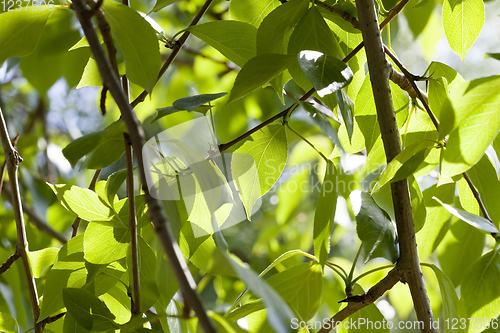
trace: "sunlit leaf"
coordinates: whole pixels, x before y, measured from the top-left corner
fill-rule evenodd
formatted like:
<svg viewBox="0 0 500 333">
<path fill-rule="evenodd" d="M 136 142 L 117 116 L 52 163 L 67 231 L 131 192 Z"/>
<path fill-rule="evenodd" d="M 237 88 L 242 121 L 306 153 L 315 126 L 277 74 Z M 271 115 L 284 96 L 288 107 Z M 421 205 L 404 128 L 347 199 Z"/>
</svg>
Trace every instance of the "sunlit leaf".
<svg viewBox="0 0 500 333">
<path fill-rule="evenodd" d="M 248 219 L 250 219 L 255 202 L 263 195 L 268 192 L 278 179 L 282 172 L 286 163 L 288 148 L 285 127 L 280 125 L 269 125 L 254 133 L 246 140 L 241 143 L 232 155 L 231 170 L 235 185 L 244 204 Z"/>
<path fill-rule="evenodd" d="M 41 278 L 43 271 L 53 264 L 57 254 L 59 252 L 59 248 L 52 247 L 48 247 L 37 251 L 28 251 L 27 253 L 32 273 L 35 278 Z"/>
<path fill-rule="evenodd" d="M 483 27 L 485 17 L 483 0 L 445 0 L 443 3 L 443 12 L 442 16 L 443 22 L 443 27 L 449 44 L 453 51 L 461 57 L 463 62 L 467 52 L 477 38 Z"/>
<path fill-rule="evenodd" d="M 281 4 L 278 0 L 274 0 L 256 1 L 251 2 L 244 0 L 231 0 L 229 10 L 230 19 L 245 22 L 257 27 L 261 24 L 262 20 L 272 11 Z"/>
<path fill-rule="evenodd" d="M 90 223 L 85 231 L 84 238 L 84 248 L 85 258 L 88 262 L 96 264 L 108 264 L 123 258 L 127 255 L 128 246 L 130 242 L 130 234 L 126 228 L 114 228 L 110 226 L 94 223 Z"/>
</svg>

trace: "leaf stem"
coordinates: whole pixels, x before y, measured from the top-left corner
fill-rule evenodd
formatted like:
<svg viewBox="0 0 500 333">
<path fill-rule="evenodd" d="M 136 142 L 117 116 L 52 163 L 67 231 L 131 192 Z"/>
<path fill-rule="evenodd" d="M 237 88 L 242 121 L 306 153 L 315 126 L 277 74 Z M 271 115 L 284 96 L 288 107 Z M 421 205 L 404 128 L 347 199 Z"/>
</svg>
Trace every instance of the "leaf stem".
<svg viewBox="0 0 500 333">
<path fill-rule="evenodd" d="M 340 266 L 333 263 L 327 261 L 325 264 L 328 267 L 338 274 L 344 281 L 347 285 L 347 274 L 344 269 Z"/>
<path fill-rule="evenodd" d="M 320 155 L 325 162 L 327 162 L 329 161 L 327 157 L 321 152 L 319 148 L 318 148 L 303 136 L 296 131 L 292 128 L 291 127 L 288 121 L 285 122 L 285 123 L 288 128 L 295 134 L 305 142 Z"/>
<path fill-rule="evenodd" d="M 359 280 L 364 277 L 368 275 L 383 269 L 393 268 L 397 265 L 392 264 L 390 265 L 386 265 L 378 267 L 363 273 L 358 276 L 354 279 L 352 280 L 352 284 L 354 284 Z"/>
<path fill-rule="evenodd" d="M 361 243 L 351 267 L 351 269 L 348 278 L 349 285 L 352 286 L 354 282 L 352 282 L 352 278 L 353 278 L 355 267 L 359 258 L 360 255 L 363 247 L 363 243 Z"/>
</svg>

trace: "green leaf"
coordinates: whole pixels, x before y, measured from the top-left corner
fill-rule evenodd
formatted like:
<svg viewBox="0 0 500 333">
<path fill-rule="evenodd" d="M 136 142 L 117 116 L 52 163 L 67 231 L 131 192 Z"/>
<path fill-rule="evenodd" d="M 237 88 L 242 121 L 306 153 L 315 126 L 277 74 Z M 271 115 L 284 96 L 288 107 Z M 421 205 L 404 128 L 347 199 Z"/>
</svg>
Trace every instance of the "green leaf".
<svg viewBox="0 0 500 333">
<path fill-rule="evenodd" d="M 462 85 L 461 88 L 467 87 L 462 96 L 456 99 L 451 98 L 455 111 L 455 115 L 459 114 L 463 120 L 460 122 L 456 121 L 458 127 L 453 130 L 450 135 L 446 146 L 446 150 L 443 151 L 443 159 L 440 172 L 444 177 L 451 177 L 468 170 L 480 160 L 486 149 L 493 141 L 497 135 L 500 129 L 500 115 L 498 111 L 500 104 L 500 96 L 496 93 L 500 87 L 500 76 L 495 76 L 472 81 L 468 84 Z M 469 107 L 469 110 L 462 109 L 464 106 Z M 448 104 L 443 105 L 443 112 Z M 456 103 L 465 103 L 460 105 Z"/>
<path fill-rule="evenodd" d="M 333 230 L 337 199 L 337 172 L 334 163 L 330 161 L 328 161 L 325 175 L 318 199 L 314 217 L 314 231 L 313 235 L 314 243 L 314 252 L 322 267 L 323 267 L 327 260 L 330 252 L 330 237 Z"/>
<path fill-rule="evenodd" d="M 483 231 L 487 233 L 498 233 L 499 231 L 490 221 L 482 217 L 468 212 L 460 209 L 457 209 L 445 203 L 441 202 L 438 198 L 435 197 L 433 198 L 446 208 L 450 213 L 479 230 Z"/>
<path fill-rule="evenodd" d="M 486 53 L 487 56 L 494 59 L 499 60 L 500 60 L 500 53 Z"/>
<path fill-rule="evenodd" d="M 299 314 L 302 319 L 306 321 L 312 318 L 316 312 L 320 304 L 322 289 L 322 279 L 321 266 L 313 262 L 309 262 L 292 267 L 270 277 L 266 282 L 275 289 L 278 294 L 286 301 L 295 312 Z"/>
<path fill-rule="evenodd" d="M 500 314 L 500 286 L 496 277 L 500 276 L 500 254 L 496 248 L 484 255 L 478 260 L 466 271 L 461 288 L 461 297 L 464 302 L 466 311 L 467 318 L 476 318 L 482 321 L 495 318 Z M 468 332 L 479 332 L 483 330 L 478 328 L 474 325 L 470 325 Z"/>
<path fill-rule="evenodd" d="M 436 266 L 432 264 L 424 264 L 433 270 L 439 283 L 443 309 L 444 314 L 443 318 L 449 319 L 454 318 L 460 319 L 462 317 L 459 310 L 459 300 L 453 284 L 449 277 L 445 274 Z M 451 332 L 459 329 L 451 329 L 451 326 L 447 325 L 445 326 L 446 332 Z M 461 329 L 459 330 L 462 332 L 465 330 Z"/>
<path fill-rule="evenodd" d="M 84 189 L 79 187 L 62 184 L 48 184 L 52 189 L 63 206 L 69 211 L 84 220 L 91 222 L 99 223 L 110 226 L 122 227 L 123 228 L 127 226 L 114 219 L 115 214 L 111 207 L 104 202 L 96 193 L 88 189 Z"/>
<path fill-rule="evenodd" d="M 81 326 L 74 318 L 70 313 L 66 313 L 64 317 L 63 332 L 80 333 L 90 333 L 92 332 L 88 330 Z"/>
<path fill-rule="evenodd" d="M 448 42 L 452 50 L 464 61 L 465 55 L 476 39 L 481 31 L 485 21 L 484 5 L 482 0 L 445 0 L 443 4 L 442 14 L 443 26 Z"/>
<path fill-rule="evenodd" d="M 264 85 L 289 67 L 296 61 L 296 57 L 292 55 L 272 54 L 264 54 L 252 58 L 246 63 L 240 71 L 237 76 L 228 101 L 229 103 L 243 97 L 248 94 Z"/>
<path fill-rule="evenodd" d="M 445 78 L 448 85 L 449 91 L 450 92 L 452 91 L 462 83 L 465 81 L 460 74 L 458 74 L 456 70 L 445 64 L 438 62 L 434 61 L 430 63 L 430 64 L 426 71 L 430 77 L 436 79 L 441 78 Z"/>
<path fill-rule="evenodd" d="M 130 234 L 126 228 L 114 228 L 110 226 L 96 223 L 90 223 L 85 231 L 84 240 L 85 259 L 89 262 L 95 264 L 108 264 L 123 258 L 127 255 L 128 246 L 130 242 Z"/>
<path fill-rule="evenodd" d="M 63 299 L 67 310 L 80 325 L 86 329 L 94 331 L 104 331 L 117 329 L 118 325 L 113 321 L 115 317 L 109 310 L 105 303 L 103 302 L 93 294 L 87 290 L 75 288 L 63 288 Z"/>
<path fill-rule="evenodd" d="M 127 170 L 121 170 L 115 172 L 109 176 L 107 182 L 106 180 L 105 190 L 107 203 L 112 207 L 114 206 L 115 198 L 117 192 L 127 177 Z"/>
<path fill-rule="evenodd" d="M 406 148 L 393 159 L 386 167 L 381 175 L 379 180 L 371 192 L 376 192 L 383 186 L 393 179 L 403 167 L 406 167 L 404 174 L 400 174 L 399 179 L 394 179 L 394 181 L 406 178 L 414 172 L 425 158 L 426 155 L 417 155 L 421 152 L 425 152 L 427 148 L 434 146 L 435 142 L 428 140 L 425 140 L 418 142 L 411 145 Z M 413 158 L 418 156 L 418 159 Z"/>
<path fill-rule="evenodd" d="M 302 16 L 307 10 L 309 1 L 307 0 L 291 0 L 279 6 L 266 16 L 262 22 L 258 30 L 256 39 L 257 41 L 256 47 L 257 55 L 260 55 L 268 53 L 275 53 L 277 54 L 286 53 L 286 38 L 291 30 L 299 21 Z"/>
<path fill-rule="evenodd" d="M 461 221 L 453 217 L 452 223 L 450 229 L 442 241 L 438 248 L 438 257 L 441 268 L 446 275 L 452 280 L 455 286 L 461 285 L 465 271 L 471 266 L 473 262 L 481 256 L 484 249 L 486 234 Z"/>
<path fill-rule="evenodd" d="M 267 310 L 267 320 L 276 333 L 292 333 L 290 322 L 295 316 L 288 305 L 278 293 L 267 283 L 263 280 L 252 270 L 242 265 L 238 259 L 234 257 L 217 250 L 215 254 L 223 257 L 227 261 L 227 265 L 231 267 L 252 293 L 261 298 Z"/>
<path fill-rule="evenodd" d="M 125 62 L 127 77 L 130 81 L 140 86 L 150 93 L 155 85 L 161 65 L 161 60 L 158 41 L 156 32 L 146 20 L 141 15 L 131 8 L 120 3 L 112 1 L 105 1 L 101 7 L 111 28 L 112 37 L 123 54 Z"/>
<path fill-rule="evenodd" d="M 34 10 L 36 7 L 25 7 L 26 11 L 11 11 L 5 12 L 0 15 L 0 30 L 2 33 L 0 36 L 0 65 L 8 58 L 13 57 L 22 57 L 28 55 L 34 51 L 41 37 L 48 19 L 53 12 L 52 11 Z"/>
<path fill-rule="evenodd" d="M 298 55 L 298 63 L 308 79 L 310 80 L 320 97 L 330 94 L 346 86 L 352 81 L 353 73 L 347 64 L 333 56 L 326 55 L 320 52 L 307 50 L 305 51 L 301 51 Z"/>
<path fill-rule="evenodd" d="M 53 264 L 57 254 L 59 252 L 59 248 L 52 247 L 48 247 L 37 251 L 27 251 L 28 258 L 30 265 L 32 271 L 33 277 L 37 278 L 41 277 L 45 269 Z"/>
<path fill-rule="evenodd" d="M 347 130 L 349 140 L 353 139 L 352 138 L 354 127 L 354 102 L 352 101 L 344 90 L 345 89 L 341 89 L 336 92 L 336 96 L 339 104 L 339 110 L 341 111 L 342 119 Z"/>
<path fill-rule="evenodd" d="M 76 85 L 79 81 L 90 54 L 89 48 L 82 48 L 74 51 L 68 52 L 69 48 L 80 39 L 81 35 L 74 25 L 74 13 L 69 10 L 54 10 L 47 22 L 42 35 L 36 47 L 33 52 L 21 60 L 20 66 L 24 76 L 39 92 L 40 94 L 45 95 L 49 88 L 60 78 L 64 77 L 70 87 Z"/>
<path fill-rule="evenodd" d="M 256 43 L 257 29 L 249 24 L 236 21 L 223 20 L 192 26 L 187 29 L 187 30 L 213 47 L 238 66 L 243 67 L 245 63 L 256 55 Z"/>
<path fill-rule="evenodd" d="M 429 105 L 435 116 L 439 118 L 440 116 L 442 106 L 445 100 L 447 99 L 448 87 L 446 79 L 441 77 L 437 79 L 429 79 L 429 84 L 428 99 Z"/>
<path fill-rule="evenodd" d="M 195 111 L 199 107 L 224 96 L 228 93 L 222 92 L 223 93 L 209 94 L 204 94 L 192 96 L 187 97 L 176 100 L 173 104 L 174 107 L 180 110 Z"/>
<path fill-rule="evenodd" d="M 448 93 L 453 91 L 459 85 L 464 82 L 464 79 L 452 68 L 440 62 L 431 62 L 426 71 L 430 76 L 429 84 L 428 101 L 432 111 L 438 119 L 441 119 L 441 108 L 447 99 Z M 442 126 L 448 126 L 448 124 L 440 125 L 440 130 L 443 130 Z"/>
<path fill-rule="evenodd" d="M 151 11 L 152 12 L 157 12 L 166 7 L 176 2 L 181 1 L 179 0 L 156 0 L 155 5 Z"/>
<path fill-rule="evenodd" d="M 271 189 L 280 176 L 286 164 L 288 149 L 285 127 L 281 125 L 269 125 L 254 133 L 237 147 L 232 155 L 231 166 L 232 177 L 246 211 L 248 219 L 250 220 L 255 202 Z"/>
<path fill-rule="evenodd" d="M 389 217 L 375 202 L 369 194 L 365 192 L 361 192 L 361 209 L 356 217 L 357 225 L 357 233 L 363 244 L 363 251 L 366 262 L 373 258 L 382 257 L 394 262 L 398 259 L 399 253 L 396 238 L 396 231 Z"/>
<path fill-rule="evenodd" d="M 500 221 L 500 206 L 497 199 L 500 195 L 500 183 L 497 177 L 496 171 L 491 161 L 485 154 L 478 163 L 467 172 L 474 185 L 481 195 L 481 198 L 492 220 L 497 227 Z"/>
<path fill-rule="evenodd" d="M 448 98 L 443 104 L 439 119 L 440 124 L 439 135 L 440 140 L 458 127 L 469 118 L 477 122 L 482 115 L 490 113 L 494 110 L 497 110 L 500 103 L 500 97 L 497 92 L 500 88 L 500 76 L 491 76 L 459 84 L 456 88 L 452 90 Z"/>
<path fill-rule="evenodd" d="M 59 251 L 57 257 L 57 261 L 47 275 L 45 285 L 43 291 L 43 301 L 39 321 L 43 320 L 47 317 L 56 313 L 64 307 L 62 295 L 62 289 L 66 287 L 79 288 L 85 286 L 87 275 L 87 271 L 84 258 L 83 247 L 83 235 L 78 235 L 67 242 Z"/>
<path fill-rule="evenodd" d="M 301 50 L 309 50 L 321 52 L 327 55 L 342 59 L 344 55 L 337 40 L 320 13 L 316 7 L 312 6 L 302 17 L 290 37 L 287 54 L 294 55 L 298 55 Z M 313 87 L 312 85 L 298 64 L 293 64 L 288 70 L 297 84 L 306 91 Z"/>
<path fill-rule="evenodd" d="M 19 327 L 17 321 L 13 317 L 8 314 L 0 312 L 0 330 L 1 332 L 10 333 L 14 333 L 19 332 Z"/>
<path fill-rule="evenodd" d="M 250 24 L 253 26 L 258 27 L 266 16 L 282 3 L 277 0 L 273 0 L 255 1 L 251 2 L 244 0 L 233 0 L 230 2 L 229 13 L 230 19 L 245 22 Z"/>
<path fill-rule="evenodd" d="M 141 291 L 140 295 L 141 301 L 140 303 L 142 312 L 145 312 L 154 305 L 159 296 L 158 288 L 156 282 L 156 255 L 150 247 L 141 236 L 138 236 L 139 272 L 140 289 Z M 130 253 L 130 249 L 127 258 L 127 263 L 130 281 L 133 281 L 132 272 L 132 263 Z"/>
<path fill-rule="evenodd" d="M 62 150 L 63 154 L 74 167 L 80 158 L 87 155 L 87 158 L 83 166 L 83 167 L 91 169 L 101 169 L 110 165 L 118 160 L 125 153 L 125 145 L 123 135 L 127 130 L 123 121 L 116 121 L 105 129 L 101 131 L 89 134 L 81 137 L 73 141 Z"/>
<path fill-rule="evenodd" d="M 455 184 L 453 183 L 438 186 L 434 185 L 423 191 L 423 195 L 427 216 L 426 221 L 424 226 L 416 236 L 417 240 L 419 257 L 423 261 L 431 255 L 440 243 L 448 230 L 450 225 L 450 220 L 451 214 L 441 205 L 436 201 L 432 199 L 434 195 L 444 202 L 449 203 L 453 203 L 455 191 Z"/>
</svg>

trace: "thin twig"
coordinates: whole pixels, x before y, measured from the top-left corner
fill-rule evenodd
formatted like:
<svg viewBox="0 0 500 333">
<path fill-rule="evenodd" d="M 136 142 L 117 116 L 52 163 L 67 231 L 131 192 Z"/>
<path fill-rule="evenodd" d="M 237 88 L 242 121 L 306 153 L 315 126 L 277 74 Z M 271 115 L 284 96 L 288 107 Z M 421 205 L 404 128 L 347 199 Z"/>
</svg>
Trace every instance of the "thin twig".
<svg viewBox="0 0 500 333">
<path fill-rule="evenodd" d="M 158 77 L 156 82 L 158 82 L 170 66 L 176 57 L 182 47 L 191 33 L 189 31 L 185 31 L 179 39 L 175 41 L 171 52 L 168 58 L 160 69 Z M 207 10 L 211 4 L 213 0 L 207 0 L 190 23 L 189 27 L 196 25 Z M 136 107 L 140 103 L 144 101 L 148 93 L 145 89 L 131 104 L 132 108 Z"/>
<path fill-rule="evenodd" d="M 400 279 L 398 271 L 395 267 L 383 279 L 373 286 L 363 295 L 356 295 L 351 298 L 346 299 L 346 301 L 352 300 L 356 300 L 356 302 L 349 301 L 347 306 L 333 316 L 331 318 L 328 323 L 323 326 L 317 333 L 328 333 L 346 318 L 363 308 L 373 303 L 387 291 L 391 289 Z"/>
<path fill-rule="evenodd" d="M 4 161 L 4 162 L 0 170 L 0 194 L 2 191 L 4 182 L 6 166 L 7 166 L 7 161 Z M 20 136 L 19 132 L 11 141 L 11 142 L 14 148 L 17 144 L 18 140 Z"/>
<path fill-rule="evenodd" d="M 20 258 L 21 256 L 17 251 L 9 257 L 0 267 L 0 274 L 2 274 L 6 272 L 16 260 Z"/>
<path fill-rule="evenodd" d="M 12 189 L 12 204 L 15 216 L 18 244 L 17 242 L 16 250 L 20 255 L 22 259 L 26 278 L 35 327 L 34 326 L 35 333 L 42 333 L 42 326 L 37 322 L 39 317 L 40 311 L 38 300 L 38 295 L 34 278 L 32 274 L 27 254 L 28 244 L 24 223 L 24 219 L 21 198 L 17 176 L 19 164 L 22 160 L 21 156 L 19 154 L 14 148 L 9 137 L 7 128 L 3 114 L 3 112 L 0 108 L 0 138 L 2 142 L 4 152 L 7 163 L 7 169 L 9 177 L 10 188 Z"/>
<path fill-rule="evenodd" d="M 95 172 L 91 182 L 88 187 L 90 190 L 94 190 L 96 184 L 99 178 L 102 169 L 99 169 L 95 171 Z M 71 238 L 72 238 L 76 237 L 81 220 L 81 218 L 80 217 L 76 217 L 72 225 L 72 234 Z"/>
<path fill-rule="evenodd" d="M 196 293 L 196 284 L 185 262 L 177 242 L 174 237 L 162 207 L 156 197 L 155 189 L 149 189 L 147 185 L 151 179 L 150 171 L 145 169 L 142 149 L 145 142 L 143 131 L 130 103 L 121 86 L 118 77 L 114 71 L 101 45 L 88 13 L 89 11 L 82 0 L 74 0 L 73 4 L 95 60 L 98 66 L 104 84 L 106 84 L 117 105 L 126 124 L 130 135 L 130 139 L 137 159 L 139 173 L 148 208 L 148 215 L 163 246 L 168 257 L 182 293 L 185 297 L 184 301 L 188 303 L 195 312 L 198 318 L 199 324 L 206 333 L 213 333 L 215 329 Z M 207 1 L 206 6 L 210 5 L 211 1 Z"/>
<path fill-rule="evenodd" d="M 430 109 L 427 100 L 423 95 L 419 88 L 417 86 L 415 82 L 415 76 L 411 74 L 399 60 L 391 51 L 388 47 L 384 45 L 384 51 L 397 65 L 403 73 L 408 80 L 417 96 L 419 98 L 423 105 L 430 118 L 437 130 L 439 130 L 439 124 L 436 118 Z"/>
<path fill-rule="evenodd" d="M 133 170 L 132 149 L 130 139 L 128 134 L 124 133 L 125 150 L 127 174 L 126 185 L 129 209 L 129 230 L 131 238 L 131 243 L 130 243 L 132 267 L 133 283 L 133 293 L 132 314 L 137 315 L 141 313 L 140 306 L 140 283 L 138 254 L 137 221 L 135 211 L 134 183 L 133 174 Z"/>
</svg>

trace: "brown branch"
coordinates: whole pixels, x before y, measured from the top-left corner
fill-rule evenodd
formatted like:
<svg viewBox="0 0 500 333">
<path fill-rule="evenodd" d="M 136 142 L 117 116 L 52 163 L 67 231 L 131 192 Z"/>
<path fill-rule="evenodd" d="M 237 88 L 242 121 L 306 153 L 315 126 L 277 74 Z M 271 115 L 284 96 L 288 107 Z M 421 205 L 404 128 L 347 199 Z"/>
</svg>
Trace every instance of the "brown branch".
<svg viewBox="0 0 500 333">
<path fill-rule="evenodd" d="M 145 170 L 142 149 L 145 142 L 142 128 L 121 86 L 120 82 L 99 42 L 97 35 L 88 14 L 89 10 L 85 6 L 83 0 L 73 0 L 73 6 L 77 13 L 79 20 L 97 64 L 104 84 L 108 87 L 111 94 L 120 110 L 122 118 L 126 124 L 130 135 L 130 139 L 136 156 L 142 187 L 145 194 L 150 219 L 169 259 L 183 295 L 197 315 L 201 328 L 208 333 L 215 332 L 215 329 L 196 293 L 196 284 L 185 262 L 177 242 L 174 237 L 161 205 L 155 197 L 156 193 L 151 193 L 147 185 L 151 177 L 149 171 Z M 212 0 L 208 0 L 203 7 L 208 7 Z M 151 191 L 155 191 L 154 187 Z"/>
<path fill-rule="evenodd" d="M 397 269 L 393 268 L 383 279 L 373 286 L 363 295 L 357 295 L 347 299 L 348 305 L 336 314 L 331 317 L 330 321 L 319 330 L 318 333 L 328 333 L 339 323 L 361 309 L 373 303 L 387 291 L 391 289 L 396 283 L 400 281 L 399 273 Z M 355 300 L 355 302 L 350 301 L 351 300 Z"/>
<path fill-rule="evenodd" d="M 381 134 L 388 163 L 402 151 L 400 138 L 391 96 L 389 81 L 391 69 L 390 65 L 386 58 L 379 28 L 373 0 L 356 0 L 361 30 L 365 44 L 369 71 Z M 399 273 L 402 282 L 408 282 L 418 320 L 425 322 L 422 332 L 436 332 L 432 326 L 433 316 L 426 290 L 419 262 L 411 204 L 407 179 L 391 183 L 392 197 L 400 247 L 400 257 L 396 267 Z"/>
<path fill-rule="evenodd" d="M 176 57 L 182 47 L 191 33 L 189 31 L 185 31 L 179 39 L 173 43 L 172 50 L 168 58 L 165 62 L 161 68 L 156 82 L 158 82 L 170 66 Z M 197 24 L 208 8 L 211 4 L 213 0 L 207 0 L 204 4 L 200 9 L 197 14 L 193 19 L 189 26 L 190 27 Z M 145 89 L 131 104 L 132 108 L 136 107 L 140 103 L 144 101 L 148 93 Z"/>
<path fill-rule="evenodd" d="M 95 172 L 91 182 L 88 187 L 90 190 L 94 190 L 96 184 L 99 178 L 102 169 L 99 169 L 95 171 Z M 77 235 L 79 226 L 81 221 L 81 219 L 80 217 L 76 217 L 72 225 L 72 234 L 71 238 L 73 238 Z"/>
<path fill-rule="evenodd" d="M 0 267 L 0 274 L 2 274 L 6 272 L 16 260 L 20 258 L 21 256 L 17 250 L 10 256 L 9 257 Z"/>
<path fill-rule="evenodd" d="M 321 1 L 317 0 L 313 2 L 318 6 L 338 15 L 347 22 L 351 24 L 354 28 L 359 30 L 359 23 L 357 19 L 353 16 L 348 13 L 338 9 L 331 5 L 329 5 Z"/>
<path fill-rule="evenodd" d="M 0 108 L 0 135 L 7 164 L 7 169 L 9 177 L 10 188 L 12 189 L 12 200 L 11 202 L 14 210 L 17 233 L 17 243 L 16 250 L 21 256 L 25 272 L 32 311 L 35 325 L 34 329 L 36 333 L 41 333 L 43 327 L 37 322 L 39 317 L 40 311 L 38 300 L 38 295 L 34 278 L 32 274 L 27 254 L 28 244 L 24 223 L 24 219 L 20 193 L 17 175 L 19 164 L 22 160 L 21 156 L 19 154 L 14 148 L 9 137 L 7 128 L 3 114 L 3 112 Z"/>
<path fill-rule="evenodd" d="M 384 45 L 384 51 L 397 65 L 403 73 L 413 89 L 413 93 L 415 93 L 422 103 L 431 120 L 436 128 L 436 130 L 439 130 L 439 124 L 436 118 L 430 109 L 427 99 L 417 86 L 415 82 L 415 76 L 409 72 L 396 56 L 392 53 L 388 47 Z"/>
<path fill-rule="evenodd" d="M 133 164 L 131 142 L 128 134 L 124 133 L 125 148 L 127 175 L 126 182 L 129 210 L 129 228 L 131 239 L 130 247 L 131 251 L 132 270 L 133 280 L 133 293 L 132 314 L 137 315 L 141 313 L 140 306 L 140 283 L 139 268 L 137 230 L 137 221 L 135 211 L 134 183 L 133 174 Z"/>
</svg>

